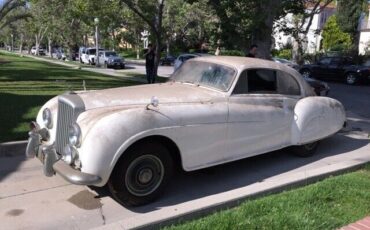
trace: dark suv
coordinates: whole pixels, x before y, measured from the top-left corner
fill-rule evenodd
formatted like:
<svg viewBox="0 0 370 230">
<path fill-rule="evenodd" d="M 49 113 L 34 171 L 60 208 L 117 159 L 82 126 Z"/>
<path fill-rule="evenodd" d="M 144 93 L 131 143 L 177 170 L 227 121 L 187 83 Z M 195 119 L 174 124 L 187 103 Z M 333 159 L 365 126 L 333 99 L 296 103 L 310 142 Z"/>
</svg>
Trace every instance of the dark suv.
<svg viewBox="0 0 370 230">
<path fill-rule="evenodd" d="M 320 79 L 335 80 L 342 80 L 351 85 L 361 82 L 368 81 L 370 80 L 370 67 L 355 65 L 351 57 L 324 57 L 314 64 L 304 65 L 300 68 L 299 72 L 305 77 L 312 77 Z"/>
</svg>

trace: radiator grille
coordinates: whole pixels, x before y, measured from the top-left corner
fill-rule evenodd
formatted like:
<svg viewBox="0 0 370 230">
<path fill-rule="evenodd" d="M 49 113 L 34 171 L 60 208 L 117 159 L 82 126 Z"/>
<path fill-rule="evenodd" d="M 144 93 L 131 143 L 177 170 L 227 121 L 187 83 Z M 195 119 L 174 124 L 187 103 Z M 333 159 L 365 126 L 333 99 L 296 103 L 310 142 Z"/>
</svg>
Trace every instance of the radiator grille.
<svg viewBox="0 0 370 230">
<path fill-rule="evenodd" d="M 58 153 L 62 154 L 65 147 L 68 143 L 69 142 L 68 138 L 68 134 L 70 125 L 74 122 L 74 111 L 73 107 L 66 103 L 60 100 L 59 99 L 58 108 L 58 114 L 57 119 L 58 117 L 57 126 L 56 141 L 55 146 Z"/>
</svg>

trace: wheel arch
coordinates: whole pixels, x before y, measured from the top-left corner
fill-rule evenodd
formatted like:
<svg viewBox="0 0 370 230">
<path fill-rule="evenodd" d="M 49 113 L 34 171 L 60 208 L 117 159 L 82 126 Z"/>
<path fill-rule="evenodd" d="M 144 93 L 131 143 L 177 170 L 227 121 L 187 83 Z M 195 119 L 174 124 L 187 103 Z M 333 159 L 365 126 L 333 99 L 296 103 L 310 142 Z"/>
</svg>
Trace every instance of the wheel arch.
<svg viewBox="0 0 370 230">
<path fill-rule="evenodd" d="M 120 161 L 124 159 L 125 154 L 138 146 L 153 142 L 158 143 L 162 145 L 166 148 L 167 148 L 170 153 L 170 155 L 173 160 L 174 165 L 176 169 L 183 168 L 182 164 L 182 160 L 180 151 L 178 147 L 174 141 L 168 137 L 161 135 L 151 135 L 149 136 L 143 137 L 135 141 L 129 145 L 129 146 L 119 153 L 119 156 L 113 161 L 111 166 L 110 169 L 111 169 L 108 176 L 107 174 L 107 180 L 103 183 L 105 184 L 108 180 L 113 172 L 115 168 L 119 163 Z"/>
</svg>

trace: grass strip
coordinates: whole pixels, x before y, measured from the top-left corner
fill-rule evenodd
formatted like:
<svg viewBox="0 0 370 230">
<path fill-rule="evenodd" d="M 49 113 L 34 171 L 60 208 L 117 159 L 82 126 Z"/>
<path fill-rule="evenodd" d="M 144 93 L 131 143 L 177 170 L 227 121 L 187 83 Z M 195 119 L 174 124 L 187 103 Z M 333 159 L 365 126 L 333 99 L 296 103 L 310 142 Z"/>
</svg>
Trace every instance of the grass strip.
<svg viewBox="0 0 370 230">
<path fill-rule="evenodd" d="M 213 229 L 217 230 L 232 229 L 288 229 L 310 229 L 314 230 L 321 229 L 337 229 L 370 215 L 370 164 L 369 164 L 361 170 L 343 175 L 329 178 L 311 185 L 258 199 L 246 201 L 239 206 L 231 209 L 218 212 L 200 219 L 165 228 L 167 230 L 192 230 Z"/>
<path fill-rule="evenodd" d="M 36 60 L 31 58 L 8 54 L 0 52 L 0 103 L 1 107 L 0 120 L 0 142 L 23 140 L 27 139 L 30 121 L 34 120 L 39 109 L 46 101 L 55 96 L 71 90 L 83 90 L 84 81 L 88 90 L 128 86 L 140 83 L 96 73 L 80 70 Z"/>
</svg>

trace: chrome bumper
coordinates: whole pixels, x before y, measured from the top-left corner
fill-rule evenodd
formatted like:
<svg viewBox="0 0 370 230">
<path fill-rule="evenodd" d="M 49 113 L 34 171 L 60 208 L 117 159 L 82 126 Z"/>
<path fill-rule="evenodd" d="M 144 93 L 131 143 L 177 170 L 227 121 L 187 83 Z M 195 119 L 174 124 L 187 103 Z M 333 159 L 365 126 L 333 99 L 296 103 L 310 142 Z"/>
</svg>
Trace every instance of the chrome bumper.
<svg viewBox="0 0 370 230">
<path fill-rule="evenodd" d="M 83 185 L 92 185 L 97 184 L 101 182 L 101 178 L 98 176 L 82 172 L 73 168 L 62 160 L 61 159 L 61 155 L 57 153 L 55 149 L 54 144 L 50 145 L 42 145 L 42 139 L 43 131 L 39 129 L 37 130 L 33 130 L 29 132 L 29 136 L 28 143 L 26 150 L 26 156 L 30 158 L 37 156 L 39 160 L 43 163 L 43 169 L 44 175 L 50 177 L 57 173 L 61 176 L 67 181 L 74 184 Z"/>
</svg>

